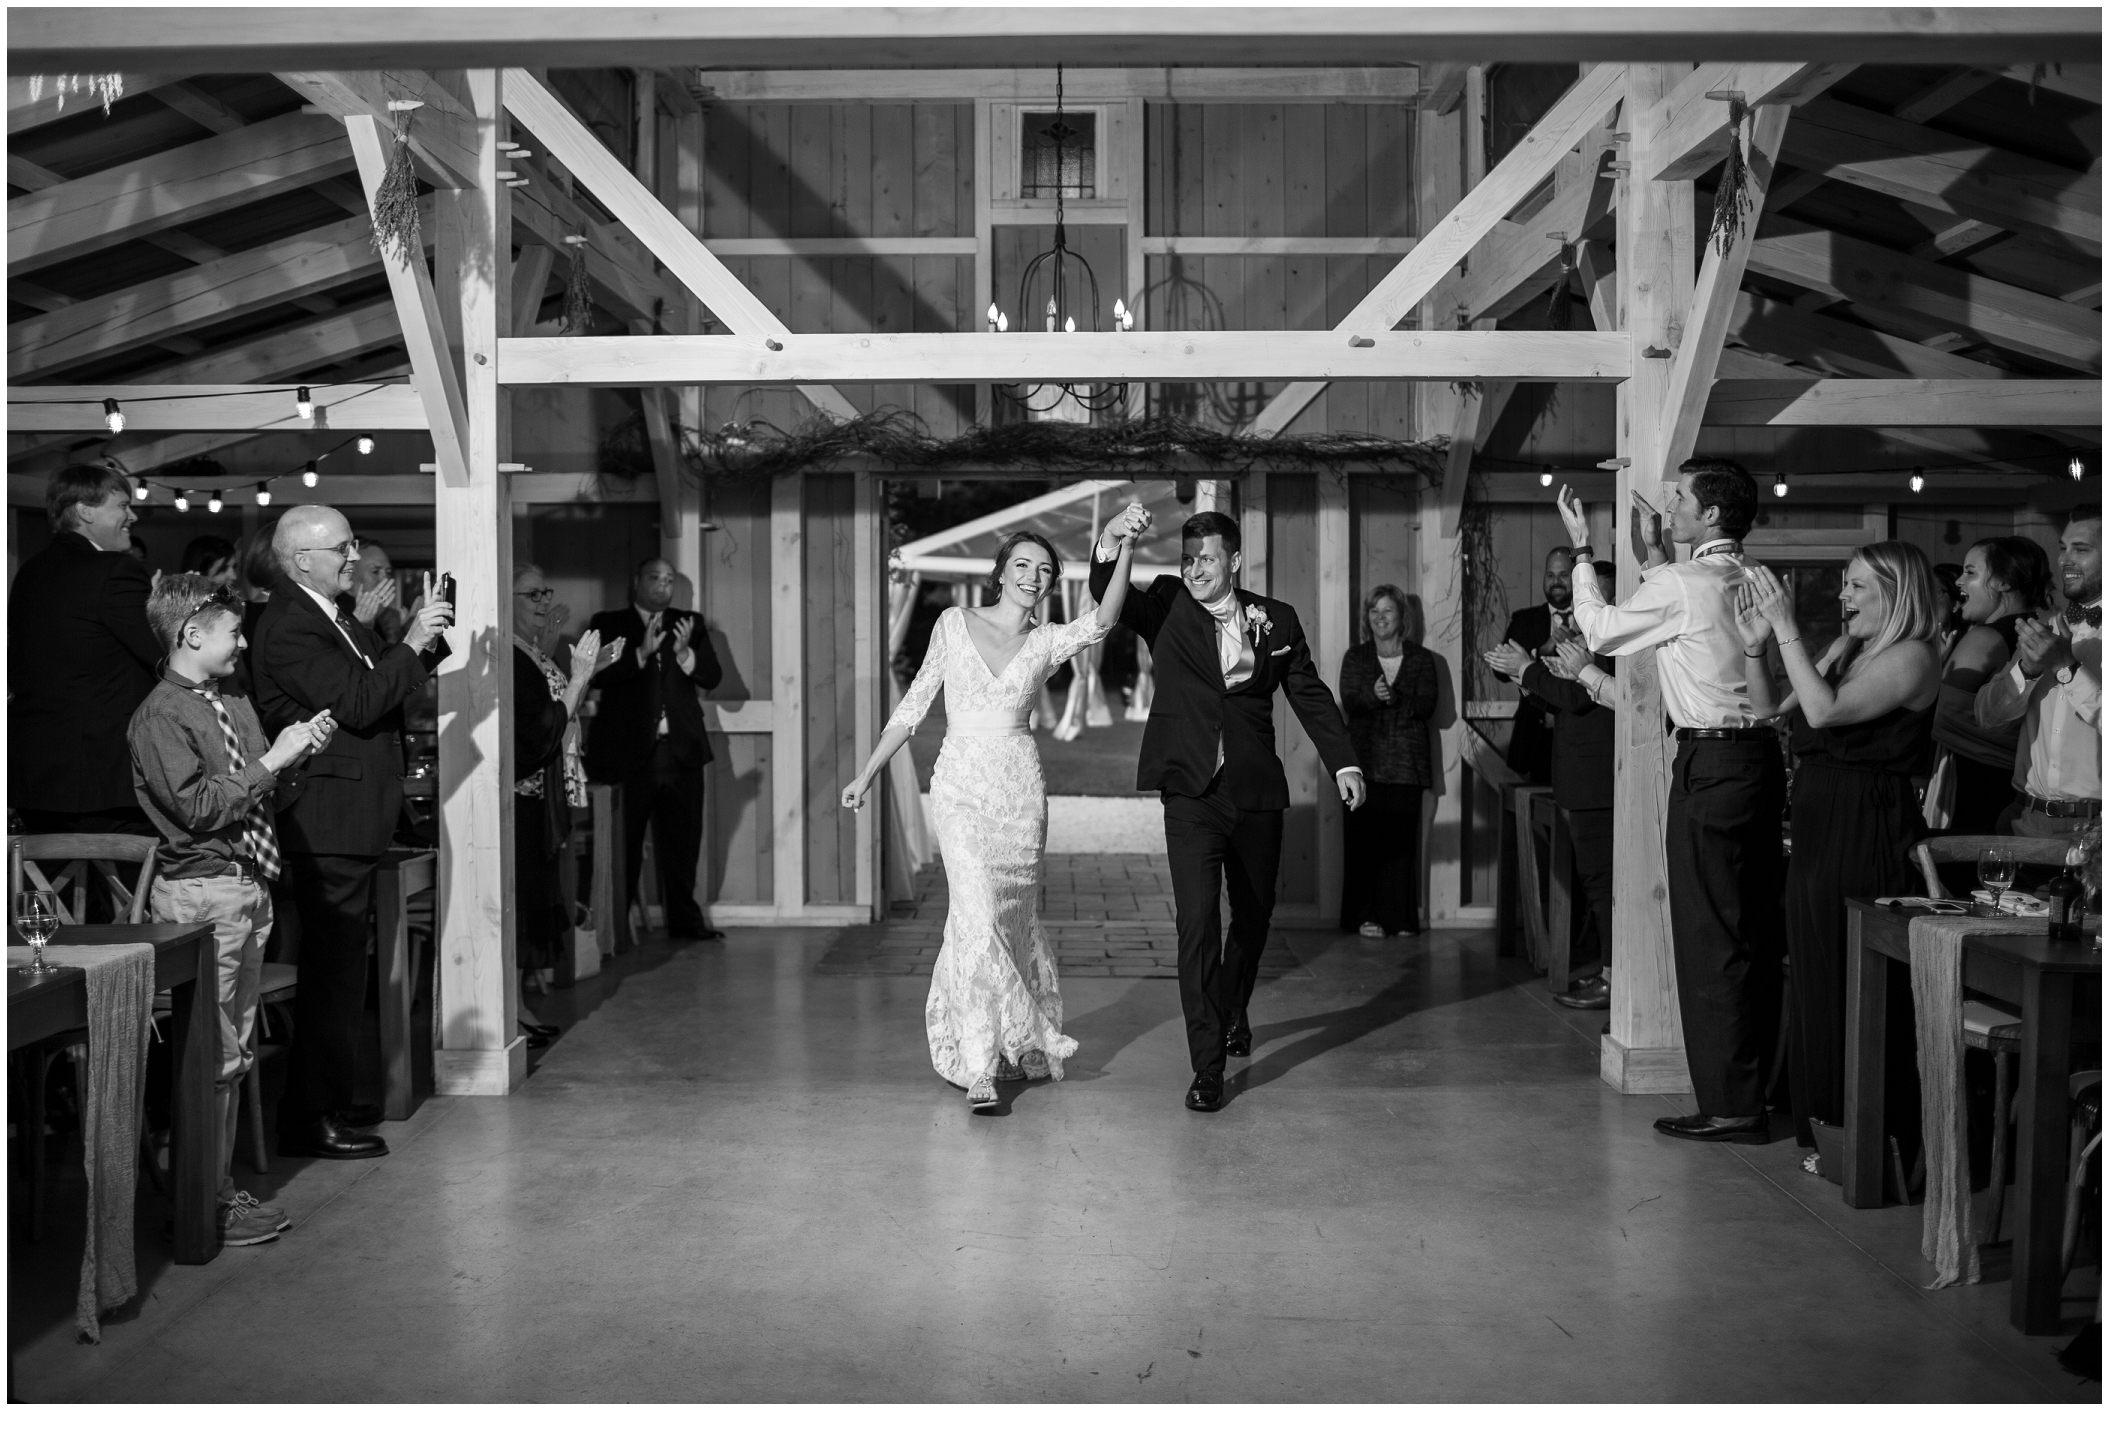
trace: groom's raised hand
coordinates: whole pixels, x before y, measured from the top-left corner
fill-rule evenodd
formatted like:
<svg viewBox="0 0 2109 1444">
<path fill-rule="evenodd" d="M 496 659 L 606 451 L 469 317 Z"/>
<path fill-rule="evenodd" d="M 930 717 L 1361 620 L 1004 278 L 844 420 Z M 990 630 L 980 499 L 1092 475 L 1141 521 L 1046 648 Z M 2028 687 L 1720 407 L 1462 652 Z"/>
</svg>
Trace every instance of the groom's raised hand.
<svg viewBox="0 0 2109 1444">
<path fill-rule="evenodd" d="M 1358 809 L 1366 798 L 1366 789 L 1363 774 L 1358 770 L 1344 770 L 1336 775 L 1336 781 L 1343 801 L 1350 811 Z"/>
</svg>

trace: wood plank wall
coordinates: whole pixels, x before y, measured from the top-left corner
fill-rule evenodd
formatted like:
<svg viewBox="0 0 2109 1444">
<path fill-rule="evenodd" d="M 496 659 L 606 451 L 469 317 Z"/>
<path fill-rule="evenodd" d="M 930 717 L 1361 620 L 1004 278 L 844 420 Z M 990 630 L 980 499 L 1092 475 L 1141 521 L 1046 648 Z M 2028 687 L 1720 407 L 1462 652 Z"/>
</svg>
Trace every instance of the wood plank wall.
<svg viewBox="0 0 2109 1444">
<path fill-rule="evenodd" d="M 806 802 L 806 903 L 854 903 L 857 894 L 856 815 L 840 807 L 839 793 L 862 765 L 857 726 L 856 610 L 872 608 L 873 600 L 856 594 L 855 475 L 810 473 L 804 478 L 804 617 L 806 701 L 804 716 L 806 764 L 802 781 Z"/>
<path fill-rule="evenodd" d="M 745 702 L 770 702 L 773 660 L 770 599 L 769 488 L 764 484 L 746 487 L 719 486 L 711 496 L 711 512 L 720 530 L 704 534 L 703 607 L 726 676 L 709 698 L 724 711 L 737 712 Z M 765 732 L 712 733 L 711 744 L 718 760 L 709 771 L 706 790 L 710 902 L 767 904 L 774 901 L 772 737 Z"/>
<path fill-rule="evenodd" d="M 1291 606 L 1313 648 L 1313 663 L 1330 684 L 1337 682 L 1338 660 L 1316 654 L 1319 592 L 1318 478 L 1311 473 L 1268 473 L 1265 497 L 1269 521 L 1266 594 Z M 1320 906 L 1317 790 L 1325 778 L 1315 749 L 1283 695 L 1276 693 L 1274 722 L 1278 748 L 1288 780 L 1290 806 L 1284 820 L 1283 848 L 1277 900 L 1280 907 L 1312 909 Z"/>
</svg>

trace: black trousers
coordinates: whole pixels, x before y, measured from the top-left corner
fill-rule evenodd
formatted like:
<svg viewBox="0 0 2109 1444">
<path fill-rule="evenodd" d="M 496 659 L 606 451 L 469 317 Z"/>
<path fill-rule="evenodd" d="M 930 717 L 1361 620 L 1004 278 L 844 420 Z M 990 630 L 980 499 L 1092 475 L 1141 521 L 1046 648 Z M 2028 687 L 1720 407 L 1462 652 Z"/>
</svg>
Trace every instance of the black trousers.
<svg viewBox="0 0 2109 1444">
<path fill-rule="evenodd" d="M 1244 1014 L 1256 981 L 1258 963 L 1268 937 L 1280 863 L 1284 812 L 1242 810 L 1221 795 L 1214 784 L 1200 798 L 1163 794 L 1169 868 L 1174 886 L 1180 991 L 1193 1072 L 1220 1075 L 1225 1067 L 1225 1034 L 1232 1021 Z M 1227 945 L 1223 935 L 1220 900 L 1227 884 L 1231 910 Z"/>
<path fill-rule="evenodd" d="M 1573 868 L 1581 897 L 1594 924 L 1599 951 L 1594 959 L 1578 959 L 1569 976 L 1575 980 L 1596 976 L 1612 962 L 1613 850 L 1613 808 L 1570 809 L 1568 813 L 1573 853 Z"/>
<path fill-rule="evenodd" d="M 1392 934 L 1420 932 L 1420 848 L 1424 787 L 1414 784 L 1369 783 L 1365 804 L 1345 814 L 1343 871 L 1340 927 L 1351 932 L 1372 921 Z"/>
<path fill-rule="evenodd" d="M 1776 735 L 1767 727 L 1744 739 L 1681 741 L 1673 769 L 1666 824 L 1667 877 L 1680 1011 L 1688 1064 L 1701 1113 L 1719 1117 L 1754 1117 L 1766 1113 L 1764 1084 L 1777 1039 L 1784 944 L 1782 924 L 1784 770 Z"/>
<path fill-rule="evenodd" d="M 644 838 L 648 822 L 655 847 L 668 931 L 676 932 L 698 931 L 705 926 L 703 914 L 693 895 L 700 847 L 704 794 L 703 768 L 678 765 L 664 738 L 655 743 L 650 772 L 638 772 L 622 780 L 626 877 L 625 903 L 637 901 Z"/>
<path fill-rule="evenodd" d="M 379 858 L 339 855 L 285 854 L 281 882 L 290 891 L 300 922 L 297 993 L 294 1004 L 294 1037 L 288 1054 L 288 1086 L 279 1111 L 279 1131 L 286 1134 L 353 1105 L 359 1043 L 363 1027 L 373 929 L 374 878 Z"/>
</svg>

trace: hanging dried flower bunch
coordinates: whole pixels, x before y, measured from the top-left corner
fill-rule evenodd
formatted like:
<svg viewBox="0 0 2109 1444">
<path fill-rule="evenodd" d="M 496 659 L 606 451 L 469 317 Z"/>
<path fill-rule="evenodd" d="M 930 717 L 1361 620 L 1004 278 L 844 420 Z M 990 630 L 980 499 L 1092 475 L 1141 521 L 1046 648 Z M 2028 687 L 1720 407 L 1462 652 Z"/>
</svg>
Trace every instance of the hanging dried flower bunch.
<svg viewBox="0 0 2109 1444">
<path fill-rule="evenodd" d="M 1707 92 L 1707 99 L 1726 100 L 1730 110 L 1729 151 L 1715 196 L 1715 208 L 1709 232 L 1709 241 L 1720 255 L 1725 256 L 1741 232 L 1750 203 L 1747 193 L 1748 171 L 1744 150 L 1743 129 L 1750 112 L 1743 92 L 1738 91 Z"/>
<path fill-rule="evenodd" d="M 58 102 L 57 109 L 62 113 L 70 94 L 92 94 L 99 98 L 104 114 L 108 116 L 113 101 L 124 95 L 124 76 L 119 73 L 102 74 L 65 74 L 52 76 L 32 75 L 29 79 L 29 100 L 34 103 L 40 100 L 48 79 Z"/>
<path fill-rule="evenodd" d="M 572 247 L 572 252 L 563 305 L 561 328 L 567 334 L 584 334 L 590 327 L 592 319 L 592 304 L 587 263 L 588 236 L 574 234 L 565 236 L 564 241 Z"/>
<path fill-rule="evenodd" d="M 411 113 L 423 103 L 412 100 L 392 100 L 387 104 L 393 118 L 394 139 L 388 164 L 372 202 L 375 248 L 392 255 L 401 264 L 422 260 L 423 250 L 415 172 L 409 140 Z"/>
</svg>

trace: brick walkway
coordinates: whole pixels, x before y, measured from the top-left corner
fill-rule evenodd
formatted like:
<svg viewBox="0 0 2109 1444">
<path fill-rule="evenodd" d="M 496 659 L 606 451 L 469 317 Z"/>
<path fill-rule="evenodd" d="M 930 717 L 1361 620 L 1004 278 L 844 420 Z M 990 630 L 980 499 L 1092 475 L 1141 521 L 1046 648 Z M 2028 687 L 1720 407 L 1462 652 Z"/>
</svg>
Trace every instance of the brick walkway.
<svg viewBox="0 0 2109 1444">
<path fill-rule="evenodd" d="M 1051 854 L 1045 857 L 1042 915 L 1063 976 L 1177 978 L 1173 896 L 1167 861 L 1162 855 L 1109 853 L 1105 854 Z M 816 965 L 817 974 L 838 976 L 928 976 L 941 944 L 948 894 L 942 867 L 932 866 L 921 873 L 914 913 L 867 927 L 848 928 Z M 1277 928 L 1261 960 L 1261 976 L 1277 977 L 1299 966 Z"/>
</svg>

